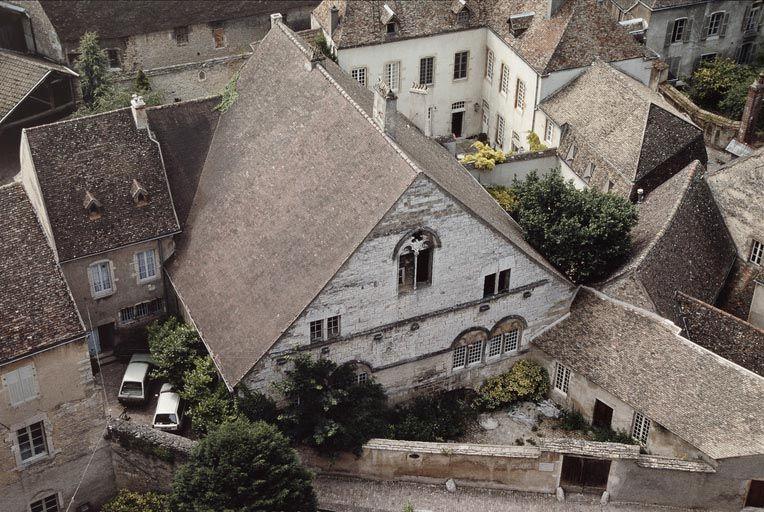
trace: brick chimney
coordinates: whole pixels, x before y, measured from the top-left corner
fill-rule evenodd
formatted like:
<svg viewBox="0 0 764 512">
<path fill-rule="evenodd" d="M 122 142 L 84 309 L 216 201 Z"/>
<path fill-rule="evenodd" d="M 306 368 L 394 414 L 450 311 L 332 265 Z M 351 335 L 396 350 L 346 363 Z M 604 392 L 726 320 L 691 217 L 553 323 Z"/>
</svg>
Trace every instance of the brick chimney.
<svg viewBox="0 0 764 512">
<path fill-rule="evenodd" d="M 552 18 L 559 10 L 565 2 L 567 0 L 546 0 L 547 4 L 546 15 L 545 14 L 546 19 Z"/>
<path fill-rule="evenodd" d="M 395 121 L 397 109 L 397 96 L 393 93 L 385 82 L 379 79 L 374 89 L 373 116 L 374 121 L 390 136 L 394 136 L 395 132 Z"/>
<path fill-rule="evenodd" d="M 336 5 L 332 5 L 329 11 L 329 26 L 327 31 L 329 39 L 333 40 L 334 31 L 335 31 L 339 23 L 339 10 Z"/>
<path fill-rule="evenodd" d="M 753 141 L 756 129 L 757 122 L 761 107 L 762 99 L 764 95 L 764 72 L 761 72 L 754 83 L 749 87 L 747 99 L 742 116 L 739 130 L 737 136 L 738 142 L 750 145 Z"/>
<path fill-rule="evenodd" d="M 131 101 L 131 107 L 132 113 L 136 126 L 136 128 L 140 130 L 148 128 L 148 123 L 145 103 L 142 97 L 133 93 Z"/>
</svg>

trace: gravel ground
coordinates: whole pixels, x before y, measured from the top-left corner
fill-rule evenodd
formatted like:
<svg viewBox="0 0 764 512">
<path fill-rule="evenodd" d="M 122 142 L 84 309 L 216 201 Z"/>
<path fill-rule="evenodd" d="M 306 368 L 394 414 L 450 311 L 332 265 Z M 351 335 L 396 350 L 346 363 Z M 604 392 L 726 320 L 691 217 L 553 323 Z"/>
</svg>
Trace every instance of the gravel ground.
<svg viewBox="0 0 764 512">
<path fill-rule="evenodd" d="M 599 496 L 589 495 L 569 495 L 564 503 L 558 502 L 554 496 L 536 494 L 460 487 L 453 494 L 446 491 L 444 486 L 428 485 L 404 482 L 387 482 L 335 477 L 319 476 L 315 481 L 314 486 L 319 499 L 319 507 L 323 510 L 334 512 L 401 512 L 407 503 L 411 503 L 417 512 L 588 512 L 612 511 L 616 512 L 685 511 L 685 509 L 619 504 L 600 505 Z"/>
</svg>

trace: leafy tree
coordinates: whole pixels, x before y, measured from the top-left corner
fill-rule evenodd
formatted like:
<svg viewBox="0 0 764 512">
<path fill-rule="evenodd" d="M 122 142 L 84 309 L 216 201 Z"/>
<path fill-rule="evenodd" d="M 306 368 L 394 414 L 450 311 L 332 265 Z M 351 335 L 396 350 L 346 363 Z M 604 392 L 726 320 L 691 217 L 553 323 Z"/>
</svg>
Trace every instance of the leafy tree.
<svg viewBox="0 0 764 512">
<path fill-rule="evenodd" d="M 637 221 L 636 207 L 627 200 L 614 194 L 603 193 L 595 189 L 579 190 L 561 177 L 559 170 L 540 177 L 533 171 L 523 182 L 515 182 L 512 189 L 518 200 L 517 205 L 511 212 L 522 228 L 526 239 L 554 265 L 575 282 L 587 282 L 603 276 L 620 260 L 629 253 L 631 246 L 630 231 Z"/>
<path fill-rule="evenodd" d="M 474 392 L 470 390 L 458 389 L 451 391 L 442 392 L 432 395 L 426 395 L 420 396 L 405 404 L 397 406 L 393 414 L 393 422 L 390 428 L 391 437 L 405 440 L 431 442 L 441 442 L 463 436 L 476 418 L 477 412 L 472 406 L 474 398 Z"/>
<path fill-rule="evenodd" d="M 307 356 L 300 356 L 294 359 L 294 368 L 286 372 L 286 378 L 275 386 L 283 393 L 289 404 L 279 417 L 280 423 L 289 436 L 298 441 L 306 443 L 322 452 L 332 454 L 342 451 L 359 451 L 364 442 L 373 437 L 382 435 L 388 430 L 385 415 L 387 409 L 385 392 L 379 384 L 372 381 L 357 383 L 352 368 L 346 365 L 338 368 L 336 364 L 326 359 L 314 360 Z"/>
<path fill-rule="evenodd" d="M 135 78 L 134 87 L 136 91 L 141 91 L 145 93 L 151 91 L 151 86 L 149 81 L 143 70 L 139 69 Z"/>
<path fill-rule="evenodd" d="M 174 316 L 162 322 L 156 321 L 148 326 L 148 339 L 150 351 L 153 358 L 157 362 L 157 367 L 154 371 L 155 378 L 163 379 L 171 383 L 177 390 L 182 387 L 184 374 L 195 367 L 195 358 L 205 353 L 197 332 L 189 326 L 181 322 Z"/>
<path fill-rule="evenodd" d="M 193 451 L 188 462 L 179 468 L 174 477 L 173 490 L 176 512 L 314 512 L 316 508 L 316 498 L 312 488 L 312 475 L 300 465 L 295 453 L 284 436 L 273 426 L 263 422 L 251 423 L 241 420 L 224 424 L 200 441 Z"/>
<path fill-rule="evenodd" d="M 103 88 L 109 84 L 108 58 L 105 51 L 101 49 L 97 33 L 93 32 L 87 32 L 81 37 L 78 50 L 79 56 L 75 63 L 76 70 L 80 76 L 79 78 L 83 101 L 87 106 L 91 106 L 102 92 Z"/>
<path fill-rule="evenodd" d="M 758 75 L 758 70 L 751 66 L 739 65 L 729 58 L 717 58 L 702 62 L 690 78 L 688 92 L 691 99 L 700 106 L 706 109 L 716 111 L 735 119 L 740 119 L 747 97 L 748 87 L 754 82 Z"/>
<path fill-rule="evenodd" d="M 542 151 L 547 149 L 547 146 L 541 143 L 539 136 L 534 132 L 530 132 L 527 137 L 527 141 L 529 142 L 529 148 L 531 152 L 537 152 Z"/>
<path fill-rule="evenodd" d="M 498 203 L 503 209 L 509 212 L 513 211 L 517 205 L 517 198 L 511 188 L 500 186 L 492 186 L 485 188 L 488 192 Z"/>
<path fill-rule="evenodd" d="M 514 402 L 527 400 L 540 401 L 548 394 L 550 384 L 548 374 L 545 368 L 537 362 L 529 359 L 522 359 L 514 364 L 508 372 L 488 378 L 479 388 L 476 406 L 489 410 L 494 410 L 500 407 L 506 406 Z"/>
<path fill-rule="evenodd" d="M 199 356 L 193 359 L 193 367 L 185 372 L 182 379 L 183 384 L 179 394 L 187 403 L 187 413 L 191 420 L 192 429 L 200 436 L 210 432 L 223 422 L 235 419 L 237 415 L 234 401 L 225 385 L 219 377 L 213 362 L 209 356 Z"/>
<path fill-rule="evenodd" d="M 243 385 L 239 390 L 236 400 L 236 405 L 239 413 L 245 417 L 250 421 L 264 421 L 270 423 L 275 423 L 278 415 L 275 401 L 262 393 L 250 390 Z"/>
<path fill-rule="evenodd" d="M 496 164 L 505 162 L 507 156 L 502 150 L 493 148 L 488 144 L 477 141 L 471 145 L 477 150 L 467 154 L 459 161 L 463 164 L 473 164 L 476 169 L 487 170 L 493 170 Z"/>
<path fill-rule="evenodd" d="M 153 492 L 149 492 L 143 493 L 130 491 L 125 489 L 120 489 L 119 494 L 101 507 L 101 512 L 171 512 L 170 503 L 170 498 L 165 495 Z"/>
</svg>

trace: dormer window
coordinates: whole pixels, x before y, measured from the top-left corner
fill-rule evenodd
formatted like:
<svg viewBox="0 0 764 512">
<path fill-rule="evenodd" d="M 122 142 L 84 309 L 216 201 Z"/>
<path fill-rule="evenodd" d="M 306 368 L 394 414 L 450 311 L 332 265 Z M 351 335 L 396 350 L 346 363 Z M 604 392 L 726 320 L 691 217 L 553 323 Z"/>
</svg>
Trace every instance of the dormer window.
<svg viewBox="0 0 764 512">
<path fill-rule="evenodd" d="M 386 26 L 386 35 L 391 36 L 396 35 L 398 31 L 398 21 L 395 13 L 388 4 L 384 4 L 381 14 L 380 18 L 380 22 Z"/>
<path fill-rule="evenodd" d="M 148 193 L 144 187 L 136 180 L 134 179 L 131 186 L 131 193 L 132 199 L 135 205 L 139 207 L 142 207 L 148 204 Z"/>
<path fill-rule="evenodd" d="M 456 20 L 458 25 L 468 25 L 470 20 L 470 11 L 466 7 L 457 13 Z"/>
<path fill-rule="evenodd" d="M 440 246 L 439 240 L 433 232 L 425 229 L 413 232 L 399 241 L 396 251 L 396 255 L 398 266 L 398 292 L 404 292 L 413 291 L 420 287 L 431 284 L 432 279 L 433 256 L 435 248 Z"/>
<path fill-rule="evenodd" d="M 508 20 L 509 30 L 513 37 L 519 37 L 529 28 L 535 14 L 534 12 L 526 12 L 513 15 L 510 16 Z"/>
<path fill-rule="evenodd" d="M 390 22 L 386 24 L 386 31 L 387 35 L 395 35 L 397 32 L 397 24 L 394 22 Z"/>
<path fill-rule="evenodd" d="M 578 150 L 575 144 L 571 144 L 571 145 L 568 150 L 565 160 L 569 163 L 573 162 Z"/>
<path fill-rule="evenodd" d="M 93 220 L 100 218 L 102 213 L 102 208 L 101 204 L 94 196 L 90 191 L 86 191 L 84 200 L 83 205 L 88 214 L 90 219 Z"/>
</svg>

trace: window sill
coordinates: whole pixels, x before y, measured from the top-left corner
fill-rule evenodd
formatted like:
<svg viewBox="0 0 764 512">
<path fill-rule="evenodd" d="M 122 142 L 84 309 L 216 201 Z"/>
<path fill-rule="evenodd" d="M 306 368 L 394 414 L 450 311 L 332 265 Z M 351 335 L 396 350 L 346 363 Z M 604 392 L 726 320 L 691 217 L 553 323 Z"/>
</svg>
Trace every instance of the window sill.
<svg viewBox="0 0 764 512">
<path fill-rule="evenodd" d="M 468 77 L 463 77 L 461 78 L 453 78 L 452 81 L 455 82 L 464 82 L 468 80 Z"/>
<path fill-rule="evenodd" d="M 14 409 L 19 408 L 31 402 L 36 400 L 40 397 L 39 393 L 33 397 L 31 397 L 19 402 L 10 404 L 10 407 Z"/>
<path fill-rule="evenodd" d="M 148 284 L 155 282 L 159 279 L 159 275 L 157 273 L 157 275 L 143 279 L 138 278 L 137 280 L 137 284 L 141 285 Z"/>
<path fill-rule="evenodd" d="M 17 471 L 24 471 L 30 469 L 35 466 L 40 465 L 45 462 L 52 462 L 57 452 L 51 452 L 43 455 L 39 455 L 25 460 L 18 463 L 15 469 Z"/>
<path fill-rule="evenodd" d="M 115 291 L 111 291 L 107 293 L 90 294 L 94 300 L 98 300 L 107 298 L 113 296 L 115 293 Z"/>
<path fill-rule="evenodd" d="M 419 283 L 416 288 L 409 288 L 401 289 L 399 284 L 398 295 L 407 295 L 415 293 L 420 290 L 426 289 L 431 287 L 433 283 Z"/>
</svg>

